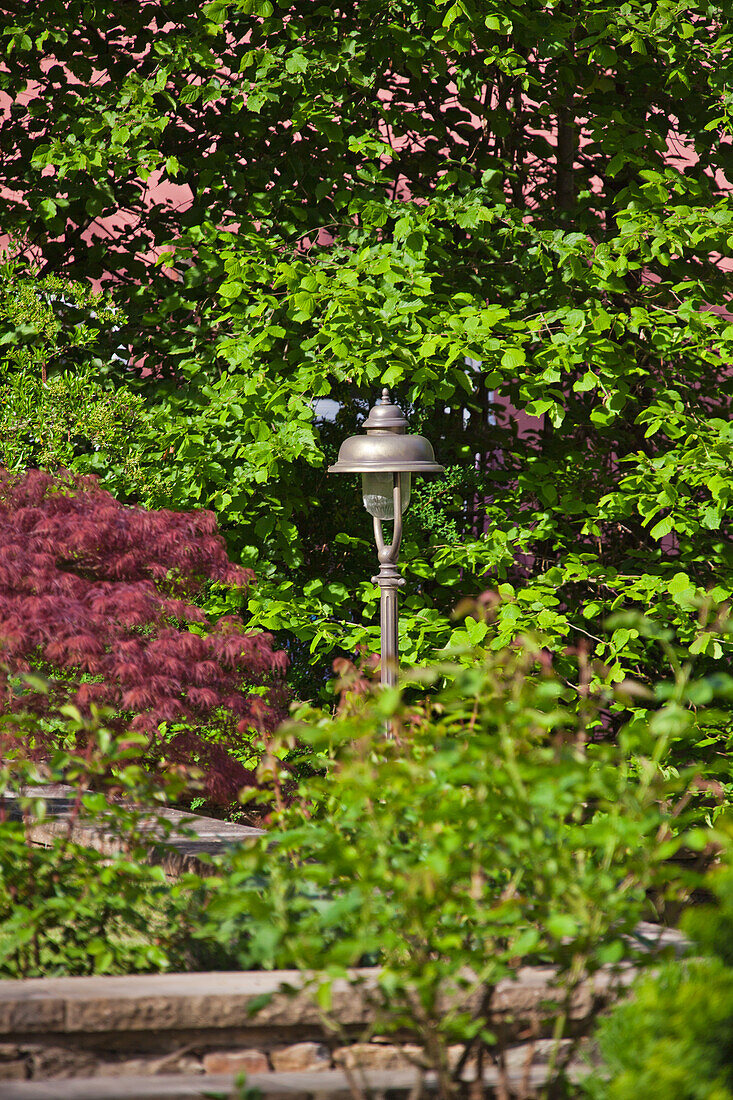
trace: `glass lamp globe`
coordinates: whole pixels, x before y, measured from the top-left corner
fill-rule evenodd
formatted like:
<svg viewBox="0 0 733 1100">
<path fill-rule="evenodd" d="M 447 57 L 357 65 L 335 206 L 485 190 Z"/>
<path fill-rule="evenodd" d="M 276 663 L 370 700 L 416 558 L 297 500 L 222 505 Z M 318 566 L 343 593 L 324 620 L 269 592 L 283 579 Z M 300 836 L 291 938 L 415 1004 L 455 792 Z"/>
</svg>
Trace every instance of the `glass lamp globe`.
<svg viewBox="0 0 733 1100">
<path fill-rule="evenodd" d="M 364 506 L 369 514 L 381 520 L 394 521 L 393 473 L 389 472 L 364 472 L 362 476 L 362 490 Z M 403 513 L 409 505 L 411 492 L 411 474 L 407 472 L 399 473 L 401 496 L 401 509 Z"/>
</svg>

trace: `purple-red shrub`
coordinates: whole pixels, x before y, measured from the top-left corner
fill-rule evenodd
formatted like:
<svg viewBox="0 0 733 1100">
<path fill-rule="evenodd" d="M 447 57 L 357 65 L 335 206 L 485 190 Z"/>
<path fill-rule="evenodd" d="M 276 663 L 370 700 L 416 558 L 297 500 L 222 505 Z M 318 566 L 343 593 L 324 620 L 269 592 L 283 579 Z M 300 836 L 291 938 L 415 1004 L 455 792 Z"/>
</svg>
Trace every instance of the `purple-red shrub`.
<svg viewBox="0 0 733 1100">
<path fill-rule="evenodd" d="M 284 714 L 286 654 L 274 650 L 271 635 L 248 633 L 239 617 L 227 615 L 214 624 L 191 601 L 208 581 L 244 588 L 253 574 L 230 561 L 214 515 L 207 511 L 180 513 L 123 505 L 99 487 L 96 478 L 31 471 L 16 476 L 0 469 L 0 665 L 0 706 L 5 710 L 29 709 L 43 715 L 63 703 L 73 703 L 84 713 L 93 704 L 114 708 L 116 729 L 133 728 L 149 733 L 153 750 L 178 762 L 195 762 L 205 770 L 207 797 L 223 804 L 252 778 L 230 753 L 246 741 L 249 730 L 270 730 Z M 50 679 L 50 692 L 18 691 L 18 673 L 40 670 Z M 161 743 L 160 723 L 185 727 Z"/>
</svg>

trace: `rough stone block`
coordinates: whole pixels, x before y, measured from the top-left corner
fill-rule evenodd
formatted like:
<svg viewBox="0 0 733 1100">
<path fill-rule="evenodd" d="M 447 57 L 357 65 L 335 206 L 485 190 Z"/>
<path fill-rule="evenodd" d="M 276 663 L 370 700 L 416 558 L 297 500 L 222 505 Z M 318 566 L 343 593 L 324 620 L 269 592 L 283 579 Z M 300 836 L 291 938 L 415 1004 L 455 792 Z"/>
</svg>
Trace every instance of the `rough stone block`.
<svg viewBox="0 0 733 1100">
<path fill-rule="evenodd" d="M 204 1072 L 211 1074 L 238 1074 L 243 1072 L 247 1074 L 264 1073 L 269 1072 L 270 1068 L 267 1058 L 261 1051 L 250 1049 L 234 1051 L 217 1051 L 209 1053 L 204 1056 L 203 1063 Z"/>
<path fill-rule="evenodd" d="M 10 1061 L 0 1061 L 0 1082 L 11 1080 L 25 1080 L 27 1076 L 27 1062 L 23 1059 Z"/>
<path fill-rule="evenodd" d="M 51 1045 L 34 1047 L 30 1053 L 31 1075 L 34 1079 L 61 1078 L 68 1078 L 93 1074 L 96 1068 L 97 1060 L 94 1054 L 87 1051 Z"/>
<path fill-rule="evenodd" d="M 80 998 L 68 1001 L 67 1026 L 70 1032 L 91 1032 L 125 1030 L 168 1030 L 178 1026 L 182 1007 L 177 999 L 142 995 L 137 998 L 97 997 Z"/>
<path fill-rule="evenodd" d="M 420 1061 L 423 1052 L 419 1046 L 412 1044 L 399 1045 L 383 1043 L 357 1043 L 339 1049 L 334 1054 L 333 1059 L 336 1065 L 344 1067 L 386 1070 L 403 1070 Z"/>
<path fill-rule="evenodd" d="M 273 1051 L 271 1055 L 272 1064 L 275 1071 L 280 1072 L 305 1072 L 329 1069 L 331 1062 L 330 1052 L 325 1045 L 314 1042 L 302 1042 Z"/>
<path fill-rule="evenodd" d="M 7 1011 L 0 1013 L 0 1019 L 3 1025 L 2 1030 L 6 1033 L 43 1032 L 63 1030 L 65 1018 L 65 1005 L 62 999 L 44 997 L 42 993 L 17 997 L 11 1004 L 1 1006 Z"/>
<path fill-rule="evenodd" d="M 99 1063 L 94 1072 L 94 1077 L 106 1077 L 121 1078 L 149 1076 L 172 1073 L 191 1076 L 203 1073 L 203 1067 L 200 1060 L 193 1056 L 182 1053 L 177 1055 L 161 1058 L 157 1057 L 121 1059 Z"/>
<path fill-rule="evenodd" d="M 465 1048 L 464 1044 L 453 1044 L 448 1047 L 447 1054 L 449 1068 L 453 1071 L 459 1065 L 464 1054 Z M 466 1061 L 465 1066 L 475 1067 L 475 1059 L 470 1056 Z"/>
</svg>

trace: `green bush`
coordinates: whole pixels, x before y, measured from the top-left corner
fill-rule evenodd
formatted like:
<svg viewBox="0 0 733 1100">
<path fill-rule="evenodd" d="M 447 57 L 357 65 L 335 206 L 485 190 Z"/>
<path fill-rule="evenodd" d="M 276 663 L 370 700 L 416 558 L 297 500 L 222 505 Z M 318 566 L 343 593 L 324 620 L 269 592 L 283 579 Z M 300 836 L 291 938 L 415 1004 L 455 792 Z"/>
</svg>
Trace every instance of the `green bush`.
<svg viewBox="0 0 733 1100">
<path fill-rule="evenodd" d="M 600 1028 L 599 1039 L 604 1068 L 588 1085 L 588 1093 L 596 1100 L 636 1100 L 639 1096 L 661 1100 L 732 1100 L 733 1090 L 733 870 L 727 868 L 713 875 L 710 884 L 717 897 L 717 904 L 691 910 L 682 923 L 692 942 L 691 952 L 695 957 L 665 964 L 656 974 L 645 976 L 637 985 L 632 998 L 617 1007 Z"/>
<path fill-rule="evenodd" d="M 151 471 L 144 470 L 140 442 L 145 423 L 142 399 L 124 389 L 106 390 L 90 367 L 73 373 L 64 371 L 45 382 L 38 375 L 25 371 L 12 375 L 0 389 L 0 464 L 11 471 L 32 468 L 54 471 L 64 468 L 83 474 L 94 473 L 102 475 L 106 487 L 119 493 L 123 499 L 145 499 L 151 495 Z"/>
</svg>

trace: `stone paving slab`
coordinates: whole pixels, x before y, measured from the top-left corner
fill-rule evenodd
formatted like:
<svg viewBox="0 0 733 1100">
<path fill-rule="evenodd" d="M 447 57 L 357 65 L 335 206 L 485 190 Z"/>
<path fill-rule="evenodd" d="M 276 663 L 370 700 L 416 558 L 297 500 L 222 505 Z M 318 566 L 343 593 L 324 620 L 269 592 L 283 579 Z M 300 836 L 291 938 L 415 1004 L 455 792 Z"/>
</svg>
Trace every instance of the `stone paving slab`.
<svg viewBox="0 0 733 1100">
<path fill-rule="evenodd" d="M 41 1082 L 4 1082 L 0 1094 L 1 1100 L 200 1100 L 219 1095 L 227 1100 L 236 1100 L 240 1095 L 232 1075 L 181 1076 L 162 1075 L 153 1077 L 105 1078 L 91 1078 Z M 320 1098 L 330 1097 L 334 1100 L 349 1100 L 353 1096 L 347 1075 L 338 1070 L 316 1072 L 255 1074 L 247 1077 L 247 1087 L 259 1089 L 264 1097 Z M 410 1093 L 419 1080 L 416 1070 L 396 1071 L 367 1071 L 355 1078 L 373 1094 L 380 1094 L 388 1090 Z M 547 1079 L 546 1067 L 533 1067 L 528 1074 L 509 1073 L 509 1086 L 522 1082 L 533 1088 L 540 1087 Z M 498 1074 L 490 1069 L 484 1075 L 484 1084 L 489 1087 L 498 1085 Z M 424 1080 L 425 1090 L 434 1091 L 436 1086 L 434 1074 L 426 1074 Z"/>
</svg>

